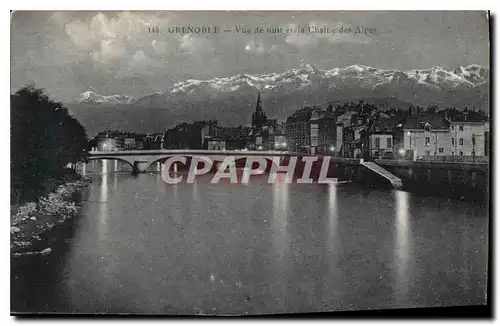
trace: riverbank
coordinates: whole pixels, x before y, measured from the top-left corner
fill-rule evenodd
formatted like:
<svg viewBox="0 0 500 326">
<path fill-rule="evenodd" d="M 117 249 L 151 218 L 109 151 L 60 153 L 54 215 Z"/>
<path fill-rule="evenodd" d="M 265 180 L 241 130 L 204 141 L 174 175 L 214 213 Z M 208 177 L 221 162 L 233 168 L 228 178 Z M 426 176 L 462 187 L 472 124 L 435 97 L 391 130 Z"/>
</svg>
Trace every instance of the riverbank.
<svg viewBox="0 0 500 326">
<path fill-rule="evenodd" d="M 80 208 L 78 204 L 80 200 L 80 192 L 89 186 L 90 179 L 82 177 L 80 179 L 70 181 L 58 186 L 55 191 L 51 192 L 35 201 L 27 202 L 15 208 L 11 214 L 11 253 L 12 257 L 17 257 L 37 255 L 48 255 L 53 251 L 50 246 L 51 240 L 49 234 L 51 230 L 72 218 L 77 214 Z"/>
</svg>

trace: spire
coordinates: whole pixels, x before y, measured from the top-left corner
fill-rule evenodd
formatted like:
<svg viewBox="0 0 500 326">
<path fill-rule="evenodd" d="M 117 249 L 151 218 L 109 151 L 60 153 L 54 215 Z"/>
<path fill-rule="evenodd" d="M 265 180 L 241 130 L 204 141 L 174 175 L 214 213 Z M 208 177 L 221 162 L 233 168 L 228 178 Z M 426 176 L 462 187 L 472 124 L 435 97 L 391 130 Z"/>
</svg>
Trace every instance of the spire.
<svg viewBox="0 0 500 326">
<path fill-rule="evenodd" d="M 261 103 L 260 92 L 259 90 L 258 95 L 256 107 L 256 111 L 262 111 Z"/>
</svg>

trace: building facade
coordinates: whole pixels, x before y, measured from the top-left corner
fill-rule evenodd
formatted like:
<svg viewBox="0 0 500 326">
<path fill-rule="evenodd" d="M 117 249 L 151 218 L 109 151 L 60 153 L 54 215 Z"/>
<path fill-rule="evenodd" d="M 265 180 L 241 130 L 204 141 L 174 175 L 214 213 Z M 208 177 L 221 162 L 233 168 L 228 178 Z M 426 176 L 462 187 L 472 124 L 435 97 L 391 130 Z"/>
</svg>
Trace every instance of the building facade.
<svg viewBox="0 0 500 326">
<path fill-rule="evenodd" d="M 305 107 L 305 108 L 297 110 L 294 114 L 286 119 L 285 127 L 285 131 L 286 141 L 288 145 L 289 150 L 295 152 L 309 152 L 311 144 L 311 135 L 310 120 L 312 115 L 313 109 L 310 107 Z"/>
<path fill-rule="evenodd" d="M 285 124 L 285 132 L 286 142 L 289 150 L 294 152 L 321 153 L 333 153 L 337 149 L 336 144 L 337 137 L 336 130 L 336 118 L 331 110 L 323 110 L 319 108 L 306 107 L 296 111 L 293 115 L 288 117 Z"/>
<path fill-rule="evenodd" d="M 320 110 L 314 110 L 311 116 L 310 122 L 311 142 L 311 153 L 323 153 L 334 154 L 336 151 L 336 119 L 332 112 Z"/>
<path fill-rule="evenodd" d="M 393 158 L 394 141 L 392 132 L 388 131 L 377 131 L 371 132 L 363 133 L 361 137 L 362 141 L 362 149 L 363 157 L 372 159 L 377 158 Z"/>
<path fill-rule="evenodd" d="M 342 148 L 339 154 L 343 157 L 354 158 L 360 158 L 362 154 L 362 147 L 361 134 L 365 127 L 361 125 L 357 126 L 350 125 L 342 128 Z"/>
<path fill-rule="evenodd" d="M 214 138 L 207 140 L 207 149 L 210 150 L 226 150 L 226 141 L 218 137 L 214 137 Z"/>
<path fill-rule="evenodd" d="M 432 113 L 423 113 L 409 118 L 401 129 L 397 139 L 403 139 L 398 144 L 397 150 L 399 155 L 407 157 L 413 160 L 431 156 L 447 156 L 452 155 L 452 139 L 450 131 L 450 122 L 445 116 Z"/>
<path fill-rule="evenodd" d="M 451 155 L 468 156 L 488 156 L 489 136 L 489 122 L 481 121 L 451 121 Z"/>
</svg>

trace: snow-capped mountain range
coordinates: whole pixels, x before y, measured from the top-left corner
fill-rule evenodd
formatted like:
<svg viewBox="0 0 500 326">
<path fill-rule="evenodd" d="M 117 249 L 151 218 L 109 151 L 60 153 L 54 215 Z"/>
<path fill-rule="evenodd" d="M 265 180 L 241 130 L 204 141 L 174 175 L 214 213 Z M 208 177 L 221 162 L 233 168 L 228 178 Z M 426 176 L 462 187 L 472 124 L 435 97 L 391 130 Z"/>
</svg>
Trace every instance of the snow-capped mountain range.
<svg viewBox="0 0 500 326">
<path fill-rule="evenodd" d="M 235 91 L 242 87 L 249 86 L 256 89 L 271 90 L 282 87 L 287 84 L 291 84 L 298 88 L 309 86 L 316 82 L 325 80 L 330 82 L 329 87 L 334 89 L 342 86 L 344 82 L 355 83 L 365 87 L 375 89 L 382 85 L 395 82 L 406 82 L 410 81 L 433 88 L 466 87 L 475 87 L 487 81 L 489 72 L 487 68 L 476 65 L 461 67 L 453 71 L 448 71 L 441 67 L 434 67 L 430 69 L 405 71 L 391 70 L 384 70 L 362 65 L 354 65 L 343 68 L 336 68 L 329 70 L 319 70 L 309 64 L 305 64 L 299 68 L 280 73 L 253 75 L 242 74 L 230 77 L 213 79 L 204 81 L 190 79 L 173 85 L 168 91 L 169 93 L 190 92 L 195 91 L 200 88 L 222 92 Z"/>
<path fill-rule="evenodd" d="M 229 77 L 215 78 L 208 80 L 202 80 L 190 79 L 175 83 L 164 93 L 157 93 L 146 96 L 138 100 L 138 102 L 149 97 L 176 95 L 187 95 L 210 92 L 225 93 L 232 92 L 248 88 L 265 92 L 286 90 L 293 91 L 327 82 L 329 90 L 341 89 L 347 86 L 356 86 L 362 89 L 375 91 L 382 88 L 386 85 L 411 84 L 427 87 L 431 90 L 447 90 L 461 88 L 474 88 L 489 81 L 489 69 L 478 65 L 471 65 L 450 71 L 438 66 L 428 69 L 403 71 L 393 70 L 386 70 L 360 65 L 354 65 L 343 68 L 336 68 L 329 70 L 318 70 L 308 63 L 299 68 L 277 73 L 252 75 L 248 74 L 241 74 Z M 135 97 L 123 94 L 106 96 L 91 91 L 82 92 L 74 101 L 77 103 L 131 104 L 137 101 Z"/>
<path fill-rule="evenodd" d="M 117 95 L 113 95 L 107 96 L 98 94 L 92 91 L 85 91 L 78 96 L 74 101 L 75 102 L 80 104 L 83 103 L 89 103 L 112 104 L 130 104 L 134 103 L 137 99 L 135 97 L 123 94 Z"/>
<path fill-rule="evenodd" d="M 241 74 L 204 80 L 189 79 L 175 83 L 164 92 L 151 94 L 137 99 L 127 95 L 100 95 L 91 91 L 84 92 L 74 101 L 68 107 L 88 129 L 116 128 L 133 131 L 148 132 L 165 130 L 181 121 L 186 121 L 215 119 L 226 125 L 250 124 L 258 91 L 261 92 L 264 111 L 271 118 L 285 119 L 297 109 L 307 105 L 325 105 L 330 102 L 336 104 L 360 100 L 371 101 L 383 110 L 390 107 L 407 108 L 410 104 L 423 106 L 434 104 L 443 107 L 455 107 L 459 109 L 470 107 L 489 112 L 489 69 L 479 65 L 470 65 L 451 70 L 438 66 L 428 69 L 419 69 L 404 71 L 357 65 L 327 70 L 318 69 L 306 63 L 300 67 L 281 72 L 262 74 Z M 96 107 L 100 110 L 87 110 L 88 107 Z"/>
</svg>

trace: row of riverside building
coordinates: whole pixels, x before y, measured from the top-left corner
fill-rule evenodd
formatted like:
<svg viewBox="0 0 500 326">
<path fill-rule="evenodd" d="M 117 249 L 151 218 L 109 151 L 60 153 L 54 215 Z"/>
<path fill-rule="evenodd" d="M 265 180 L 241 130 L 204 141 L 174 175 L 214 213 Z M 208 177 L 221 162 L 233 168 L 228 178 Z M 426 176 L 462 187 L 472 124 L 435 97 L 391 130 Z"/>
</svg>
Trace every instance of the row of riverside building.
<svg viewBox="0 0 500 326">
<path fill-rule="evenodd" d="M 453 109 L 445 109 L 439 110 L 435 107 L 425 110 L 400 110 L 400 114 L 386 114 L 375 109 L 364 111 L 358 106 L 358 110 L 344 110 L 335 112 L 330 104 L 326 110 L 312 107 L 308 107 L 298 110 L 286 120 L 285 130 L 287 142 L 291 151 L 315 153 L 322 153 L 337 156 L 353 158 L 378 159 L 382 158 L 394 159 L 454 161 L 481 160 L 489 157 L 490 134 L 488 117 L 481 112 L 471 111 L 460 111 Z"/>
<path fill-rule="evenodd" d="M 252 115 L 252 126 L 226 127 L 218 125 L 217 121 L 198 121 L 191 123 L 182 123 L 162 133 L 148 134 L 138 134 L 103 131 L 94 138 L 95 145 L 99 150 L 150 149 L 162 148 L 171 149 L 250 150 L 282 150 L 305 153 L 330 155 L 351 158 L 375 159 L 379 158 L 394 159 L 429 160 L 451 161 L 486 160 L 489 155 L 490 135 L 488 117 L 483 113 L 469 110 L 461 111 L 454 109 L 439 109 L 434 106 L 425 110 L 419 107 L 413 107 L 396 110 L 381 111 L 373 105 L 361 102 L 335 107 L 330 103 L 326 108 L 315 106 L 298 109 L 283 122 L 273 119 L 268 119 L 263 109 L 259 92 L 255 111 Z"/>
</svg>

